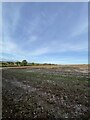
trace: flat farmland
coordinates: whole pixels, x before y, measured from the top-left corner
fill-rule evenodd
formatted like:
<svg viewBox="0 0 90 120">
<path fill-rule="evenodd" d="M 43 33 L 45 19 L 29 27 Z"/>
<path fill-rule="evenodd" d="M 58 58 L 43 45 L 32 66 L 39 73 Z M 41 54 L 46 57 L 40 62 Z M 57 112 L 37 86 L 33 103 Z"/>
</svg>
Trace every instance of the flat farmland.
<svg viewBox="0 0 90 120">
<path fill-rule="evenodd" d="M 74 118 L 76 119 L 80 118 L 81 119 L 86 119 L 88 120 L 90 117 L 89 113 L 89 109 L 88 94 L 90 89 L 89 86 L 88 66 L 86 65 L 62 65 L 60 66 L 36 66 L 10 68 L 6 68 L 2 69 L 2 97 L 3 107 L 2 105 L 3 114 L 2 112 L 3 118 L 4 119 L 8 119 L 15 120 L 19 119 L 20 120 L 26 120 L 31 119 L 29 120 L 36 119 L 40 119 L 45 120 L 43 119 L 49 120 L 66 119 L 64 118 L 70 119 Z"/>
</svg>

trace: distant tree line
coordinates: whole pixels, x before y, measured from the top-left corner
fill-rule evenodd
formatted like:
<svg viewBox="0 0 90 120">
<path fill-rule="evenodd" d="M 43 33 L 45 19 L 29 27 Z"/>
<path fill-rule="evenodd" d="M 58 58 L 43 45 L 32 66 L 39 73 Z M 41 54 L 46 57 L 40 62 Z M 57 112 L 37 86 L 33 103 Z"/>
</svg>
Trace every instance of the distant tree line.
<svg viewBox="0 0 90 120">
<path fill-rule="evenodd" d="M 11 66 L 9 67 L 20 66 L 27 66 L 28 64 L 27 60 L 23 60 L 22 62 L 18 61 L 14 62 L 6 61 L 4 62 L 3 60 L 2 65 L 4 67 Z"/>
<path fill-rule="evenodd" d="M 53 65 L 55 64 L 45 63 L 41 64 L 32 62 L 32 63 L 27 62 L 27 60 L 22 60 L 21 62 L 19 61 L 14 62 L 10 61 L 4 61 L 0 62 L 0 66 L 5 67 L 10 67 L 23 66 L 34 66 L 47 65 Z"/>
</svg>

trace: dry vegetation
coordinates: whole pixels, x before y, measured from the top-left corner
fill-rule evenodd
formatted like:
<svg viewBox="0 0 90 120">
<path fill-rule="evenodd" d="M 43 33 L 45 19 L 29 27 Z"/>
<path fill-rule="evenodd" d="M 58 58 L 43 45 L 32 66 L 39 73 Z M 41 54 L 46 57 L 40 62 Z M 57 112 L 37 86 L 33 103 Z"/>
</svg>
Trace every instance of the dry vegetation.
<svg viewBox="0 0 90 120">
<path fill-rule="evenodd" d="M 2 80 L 3 86 L 3 97 L 2 95 L 3 101 L 3 119 L 8 119 L 15 120 L 20 119 L 18 120 L 24 119 L 22 120 L 33 119 L 44 119 L 49 120 L 53 119 L 54 120 L 61 119 L 69 118 L 67 119 L 73 118 L 78 119 L 78 118 L 82 119 L 86 119 L 88 120 L 90 118 L 89 111 L 89 106 L 88 97 L 89 87 L 88 80 L 89 82 L 88 73 L 88 66 L 86 65 L 61 65 L 57 66 L 52 65 L 54 66 L 38 66 L 24 67 L 8 68 L 4 68 L 3 71 L 3 76 Z"/>
</svg>

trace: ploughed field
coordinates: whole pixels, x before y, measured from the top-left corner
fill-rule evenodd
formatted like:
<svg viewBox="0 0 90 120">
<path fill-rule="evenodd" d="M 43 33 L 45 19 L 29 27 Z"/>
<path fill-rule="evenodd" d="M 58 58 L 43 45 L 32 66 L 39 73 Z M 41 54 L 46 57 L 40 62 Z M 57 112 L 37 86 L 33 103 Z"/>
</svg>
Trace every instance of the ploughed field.
<svg viewBox="0 0 90 120">
<path fill-rule="evenodd" d="M 68 119 L 73 118 L 88 119 L 90 118 L 89 111 L 89 105 L 88 98 L 89 86 L 88 82 L 89 80 L 87 67 L 81 67 L 83 68 L 72 66 L 68 67 L 70 66 L 65 67 L 61 66 L 62 67 L 36 67 L 16 68 L 6 68 L 1 71 L 3 71 L 2 78 L 2 97 L 3 107 L 2 105 L 3 114 L 2 112 L 3 119 L 8 119 L 15 120 L 20 119 L 18 120 L 39 119 L 43 119 L 52 120 L 68 118 Z"/>
</svg>

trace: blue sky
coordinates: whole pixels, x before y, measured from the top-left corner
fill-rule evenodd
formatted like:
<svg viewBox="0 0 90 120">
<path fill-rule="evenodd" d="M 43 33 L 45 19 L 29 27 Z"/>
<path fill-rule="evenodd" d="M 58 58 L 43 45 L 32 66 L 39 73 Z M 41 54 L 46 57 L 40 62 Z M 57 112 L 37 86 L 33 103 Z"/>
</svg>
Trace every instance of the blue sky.
<svg viewBox="0 0 90 120">
<path fill-rule="evenodd" d="M 12 60 L 20 60 L 26 59 L 30 62 L 45 63 L 50 63 L 67 64 L 71 64 L 88 63 L 88 3 L 47 3 L 39 3 L 41 2 L 35 3 L 28 3 L 22 2 L 24 3 L 3 3 L 2 6 L 2 16 L 3 26 L 2 30 L 3 34 L 2 35 L 3 39 L 2 43 L 0 43 L 2 45 L 2 49 L 3 59 Z M 1 52 L 0 55 L 1 57 Z"/>
</svg>

